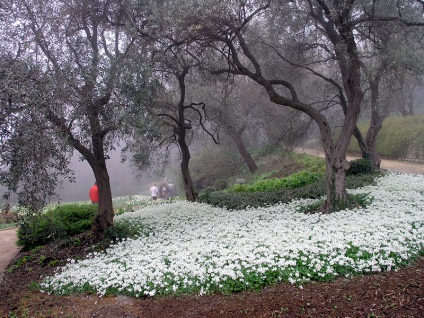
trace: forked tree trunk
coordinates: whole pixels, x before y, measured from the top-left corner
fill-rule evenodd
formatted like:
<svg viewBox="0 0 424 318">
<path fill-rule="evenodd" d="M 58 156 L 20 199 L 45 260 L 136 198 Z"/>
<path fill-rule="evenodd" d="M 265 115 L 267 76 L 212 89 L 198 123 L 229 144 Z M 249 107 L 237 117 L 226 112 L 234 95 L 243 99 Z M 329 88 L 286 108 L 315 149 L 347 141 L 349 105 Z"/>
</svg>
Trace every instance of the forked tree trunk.
<svg viewBox="0 0 424 318">
<path fill-rule="evenodd" d="M 88 117 L 90 122 L 92 134 L 92 142 L 93 148 L 91 150 L 86 147 L 78 140 L 74 137 L 69 129 L 61 118 L 50 112 L 48 115 L 48 120 L 61 130 L 68 139 L 69 142 L 87 161 L 92 169 L 97 183 L 99 194 L 99 201 L 98 210 L 93 220 L 92 227 L 92 232 L 96 237 L 103 235 L 108 228 L 114 226 L 113 221 L 114 215 L 111 190 L 110 182 L 106 164 L 103 141 L 104 136 L 101 132 L 100 121 L 96 113 L 91 113 Z M 97 107 L 91 105 L 92 110 Z"/>
<path fill-rule="evenodd" d="M 365 141 L 361 133 L 357 127 L 354 134 L 356 138 L 359 147 L 361 151 L 362 158 L 370 159 L 375 168 L 380 169 L 381 159 L 377 151 L 377 138 L 378 134 L 382 127 L 382 124 L 384 120 L 384 117 L 380 115 L 378 111 L 372 111 L 370 126 L 367 133 Z"/>
</svg>

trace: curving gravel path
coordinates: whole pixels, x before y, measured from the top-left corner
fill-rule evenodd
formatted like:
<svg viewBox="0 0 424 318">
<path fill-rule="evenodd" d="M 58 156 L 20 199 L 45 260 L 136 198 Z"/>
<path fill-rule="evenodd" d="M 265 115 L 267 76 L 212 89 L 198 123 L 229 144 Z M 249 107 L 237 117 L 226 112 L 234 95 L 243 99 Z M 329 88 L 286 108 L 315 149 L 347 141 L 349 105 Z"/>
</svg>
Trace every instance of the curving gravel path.
<svg viewBox="0 0 424 318">
<path fill-rule="evenodd" d="M 382 159 L 380 167 L 383 169 L 396 171 L 411 174 L 424 174 L 424 163 L 419 163 L 407 161 L 401 161 Z M 296 148 L 294 152 L 301 153 L 306 153 L 315 156 L 323 158 L 325 157 L 323 151 L 311 149 L 301 148 Z M 355 156 L 347 156 L 347 160 L 352 160 L 360 158 Z"/>
</svg>

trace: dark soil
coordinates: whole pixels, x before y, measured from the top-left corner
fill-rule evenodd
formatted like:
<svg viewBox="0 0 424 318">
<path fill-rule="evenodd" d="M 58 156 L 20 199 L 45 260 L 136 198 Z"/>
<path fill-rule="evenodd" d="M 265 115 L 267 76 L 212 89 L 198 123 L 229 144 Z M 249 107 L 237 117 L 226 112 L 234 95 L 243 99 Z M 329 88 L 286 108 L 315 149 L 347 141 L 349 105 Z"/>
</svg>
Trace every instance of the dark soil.
<svg viewBox="0 0 424 318">
<path fill-rule="evenodd" d="M 424 259 L 419 259 L 409 266 L 395 271 L 369 275 L 349 279 L 341 278 L 334 282 L 324 283 L 311 283 L 300 288 L 286 283 L 268 287 L 259 293 L 247 292 L 229 295 L 186 296 L 140 299 L 123 296 L 100 297 L 90 294 L 63 296 L 48 295 L 35 289 L 33 282 L 38 282 L 42 276 L 52 274 L 57 266 L 64 264 L 68 258 L 81 258 L 90 251 L 92 245 L 96 243 L 90 235 L 85 234 L 61 244 L 49 245 L 38 251 L 20 252 L 13 261 L 0 286 L 0 317 L 153 317 L 173 317 L 177 318 L 192 317 L 343 317 L 424 317 Z"/>
</svg>

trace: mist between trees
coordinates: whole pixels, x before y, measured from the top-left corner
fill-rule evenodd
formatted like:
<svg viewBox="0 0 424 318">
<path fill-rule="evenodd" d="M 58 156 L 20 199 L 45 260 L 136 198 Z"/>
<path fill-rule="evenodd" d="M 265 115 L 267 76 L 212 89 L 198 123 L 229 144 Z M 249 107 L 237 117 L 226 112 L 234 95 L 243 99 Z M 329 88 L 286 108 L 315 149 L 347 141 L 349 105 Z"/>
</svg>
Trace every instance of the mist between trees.
<svg viewBox="0 0 424 318">
<path fill-rule="evenodd" d="M 164 176 L 174 148 L 178 150 L 182 187 L 188 200 L 195 201 L 198 194 L 190 173 L 189 165 L 193 143 L 203 144 L 204 137 L 217 143 L 230 137 L 252 174 L 257 168 L 248 147 L 291 148 L 311 138 L 318 140 L 326 155 L 327 200 L 323 208 L 329 213 L 335 205 L 348 201 L 345 183 L 349 164 L 346 160 L 346 152 L 353 135 L 357 140 L 361 154 L 379 168 L 381 158 L 376 150 L 377 137 L 385 119 L 394 114 L 411 115 L 422 113 L 424 4 L 421 0 L 308 0 L 286 1 L 258 0 L 240 1 L 192 0 L 180 1 L 84 0 L 62 1 L 19 0 L 2 2 L 0 7 L 1 41 L 0 83 L 1 99 L 1 167 L 0 182 L 16 194 L 20 203 L 33 211 L 39 211 L 56 192 L 61 180 L 72 177 L 69 164 L 74 150 L 91 168 L 100 193 L 99 209 L 93 223 L 93 232 L 100 234 L 113 224 L 112 194 L 108 160 L 118 143 L 136 171 L 152 170 Z M 358 121 L 369 123 L 365 135 L 357 126 Z"/>
</svg>

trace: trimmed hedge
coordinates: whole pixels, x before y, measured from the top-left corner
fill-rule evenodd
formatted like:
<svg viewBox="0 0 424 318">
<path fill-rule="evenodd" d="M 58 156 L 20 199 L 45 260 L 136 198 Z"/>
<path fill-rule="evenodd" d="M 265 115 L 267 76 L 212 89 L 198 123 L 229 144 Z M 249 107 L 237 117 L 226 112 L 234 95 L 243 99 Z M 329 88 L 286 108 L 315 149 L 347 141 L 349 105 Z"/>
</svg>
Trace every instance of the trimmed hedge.
<svg viewBox="0 0 424 318">
<path fill-rule="evenodd" d="M 324 178 L 300 188 L 288 189 L 276 191 L 256 192 L 239 192 L 217 191 L 203 191 L 199 196 L 199 202 L 207 203 L 213 206 L 236 210 L 244 209 L 248 207 L 271 206 L 280 203 L 286 203 L 298 198 L 318 198 L 326 194 L 326 187 Z"/>
<path fill-rule="evenodd" d="M 44 214 L 36 216 L 30 219 L 26 219 L 20 226 L 18 232 L 18 240 L 17 244 L 24 247 L 24 249 L 29 249 L 46 244 L 53 241 L 81 233 L 91 229 L 93 218 L 98 209 L 98 205 L 86 204 L 67 204 L 65 205 L 60 205 L 53 209 L 48 211 Z"/>
<path fill-rule="evenodd" d="M 302 187 L 291 189 L 283 189 L 278 191 L 258 192 L 241 192 L 215 191 L 211 188 L 205 189 L 199 196 L 199 202 L 206 203 L 216 207 L 225 207 L 231 210 L 238 210 L 250 207 L 270 206 L 280 203 L 287 203 L 294 199 L 309 198 L 314 199 L 318 199 L 326 195 L 326 183 L 325 178 L 320 178 L 319 180 Z M 347 188 L 352 189 L 362 187 L 373 183 L 375 178 L 381 174 L 377 173 L 370 174 L 348 175 L 346 182 Z"/>
</svg>

